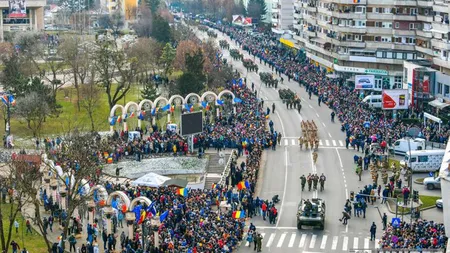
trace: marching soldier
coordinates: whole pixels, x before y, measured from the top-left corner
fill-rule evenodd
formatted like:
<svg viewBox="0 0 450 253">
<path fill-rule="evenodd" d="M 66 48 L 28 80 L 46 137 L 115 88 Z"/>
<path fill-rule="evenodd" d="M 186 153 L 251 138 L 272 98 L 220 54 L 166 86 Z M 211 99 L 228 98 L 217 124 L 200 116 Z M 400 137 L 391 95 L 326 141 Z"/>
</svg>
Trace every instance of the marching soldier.
<svg viewBox="0 0 450 253">
<path fill-rule="evenodd" d="M 317 162 L 318 154 L 315 150 L 312 155 L 313 155 L 313 161 L 315 165 Z"/>
<path fill-rule="evenodd" d="M 315 149 L 318 150 L 319 145 L 319 141 L 317 138 L 315 141 Z"/>
<path fill-rule="evenodd" d="M 383 185 L 386 185 L 388 181 L 388 174 L 386 170 L 384 169 L 383 168 L 382 175 Z"/>
<path fill-rule="evenodd" d="M 277 136 L 277 139 L 278 145 L 281 145 L 281 141 L 282 135 L 280 131 Z"/>
<path fill-rule="evenodd" d="M 313 177 L 310 172 L 307 178 L 308 188 L 309 191 L 311 191 L 311 189 Z"/>
<path fill-rule="evenodd" d="M 298 141 L 299 143 L 300 148 L 302 151 L 303 141 L 304 143 L 303 138 L 303 137 L 299 137 Z"/>
<path fill-rule="evenodd" d="M 309 147 L 309 142 L 306 140 L 304 140 L 305 147 L 306 151 Z"/>
<path fill-rule="evenodd" d="M 307 181 L 305 176 L 303 174 L 300 178 L 301 182 L 301 187 L 303 192 L 305 187 L 306 181 Z"/>
<path fill-rule="evenodd" d="M 319 178 L 317 174 L 314 174 L 313 179 L 313 189 L 316 190 L 317 190 L 317 186 L 318 184 Z"/>
</svg>

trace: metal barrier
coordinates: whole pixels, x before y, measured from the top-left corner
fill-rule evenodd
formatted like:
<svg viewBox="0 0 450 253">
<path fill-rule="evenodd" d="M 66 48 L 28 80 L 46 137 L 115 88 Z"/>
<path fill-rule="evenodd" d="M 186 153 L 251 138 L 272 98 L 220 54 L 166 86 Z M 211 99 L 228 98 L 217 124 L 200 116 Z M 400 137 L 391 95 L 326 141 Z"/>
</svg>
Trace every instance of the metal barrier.
<svg viewBox="0 0 450 253">
<path fill-rule="evenodd" d="M 225 166 L 225 167 L 220 180 L 219 180 L 218 184 L 222 186 L 225 186 L 226 182 L 226 178 L 229 176 L 231 168 L 231 164 L 234 159 L 237 159 L 238 155 L 237 150 L 233 149 L 232 150 L 226 165 Z"/>
<path fill-rule="evenodd" d="M 446 149 L 446 145 L 448 144 L 435 142 L 426 141 L 425 143 L 426 149 Z"/>
</svg>

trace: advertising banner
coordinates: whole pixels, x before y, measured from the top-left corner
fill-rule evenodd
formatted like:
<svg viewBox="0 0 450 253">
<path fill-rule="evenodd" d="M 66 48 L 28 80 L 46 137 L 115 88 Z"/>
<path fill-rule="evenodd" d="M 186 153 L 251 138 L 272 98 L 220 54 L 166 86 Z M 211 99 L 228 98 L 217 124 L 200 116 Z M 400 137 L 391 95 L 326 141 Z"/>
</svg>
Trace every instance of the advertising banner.
<svg viewBox="0 0 450 253">
<path fill-rule="evenodd" d="M 9 0 L 9 13 L 8 17 L 11 18 L 23 18 L 27 17 L 26 13 L 26 9 L 25 0 Z"/>
<path fill-rule="evenodd" d="M 355 89 L 374 89 L 375 87 L 375 76 L 373 75 L 355 75 Z"/>
<path fill-rule="evenodd" d="M 383 90 L 382 95 L 382 109 L 387 110 L 395 110 L 408 109 L 408 103 L 409 97 L 408 90 L 399 89 L 395 89 L 393 90 Z"/>
</svg>

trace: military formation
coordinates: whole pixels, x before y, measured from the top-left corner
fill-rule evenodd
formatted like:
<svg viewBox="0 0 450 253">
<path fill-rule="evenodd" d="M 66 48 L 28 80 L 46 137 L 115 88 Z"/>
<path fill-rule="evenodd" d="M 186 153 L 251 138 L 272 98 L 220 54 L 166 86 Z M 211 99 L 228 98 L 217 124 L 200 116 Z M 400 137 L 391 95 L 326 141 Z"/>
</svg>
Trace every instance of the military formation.
<svg viewBox="0 0 450 253">
<path fill-rule="evenodd" d="M 229 50 L 230 55 L 233 60 L 243 60 L 243 54 L 242 54 L 236 49 L 233 49 Z"/>
<path fill-rule="evenodd" d="M 224 50 L 229 50 L 230 46 L 228 42 L 225 40 L 220 40 L 219 43 L 220 48 Z"/>
<path fill-rule="evenodd" d="M 211 38 L 217 38 L 218 34 L 217 36 L 217 33 L 212 30 L 208 30 L 207 33 L 207 35 Z"/>
<path fill-rule="evenodd" d="M 287 110 L 288 109 L 297 109 L 300 114 L 300 112 L 302 107 L 301 104 L 301 100 L 299 96 L 291 90 L 289 89 L 280 89 L 279 92 L 280 100 L 281 98 L 284 104 L 285 102 Z"/>
<path fill-rule="evenodd" d="M 307 120 L 302 120 L 301 123 L 302 136 L 299 138 L 299 142 L 300 148 L 301 150 L 303 147 L 303 145 L 305 145 L 305 149 L 309 149 L 310 148 L 314 150 L 313 155 L 313 160 L 316 164 L 318 155 L 317 152 L 319 144 L 318 131 L 317 127 L 314 121 L 312 119 L 311 121 Z"/>
<path fill-rule="evenodd" d="M 254 72 L 258 73 L 258 68 L 257 64 L 256 64 L 250 59 L 243 59 L 242 62 L 244 67 L 246 68 L 247 72 L 250 71 L 256 71 Z"/>
<path fill-rule="evenodd" d="M 266 87 L 272 87 L 277 88 L 278 86 L 278 79 L 275 78 L 272 73 L 264 72 L 263 72 L 259 73 L 259 74 L 261 82 L 265 84 Z"/>
</svg>

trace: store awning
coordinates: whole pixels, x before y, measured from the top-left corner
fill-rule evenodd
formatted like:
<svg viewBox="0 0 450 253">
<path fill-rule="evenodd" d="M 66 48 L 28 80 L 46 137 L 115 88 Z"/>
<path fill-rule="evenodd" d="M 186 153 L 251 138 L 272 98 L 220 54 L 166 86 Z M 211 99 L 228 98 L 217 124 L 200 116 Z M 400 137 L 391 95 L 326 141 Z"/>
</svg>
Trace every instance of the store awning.
<svg viewBox="0 0 450 253">
<path fill-rule="evenodd" d="M 439 99 L 436 99 L 428 103 L 430 105 L 436 108 L 441 109 L 442 109 L 450 105 L 450 104 L 443 102 L 439 101 Z"/>
<path fill-rule="evenodd" d="M 287 39 L 281 38 L 280 37 L 280 42 L 285 45 L 289 47 L 294 48 L 295 46 L 294 42 L 291 41 Z"/>
<path fill-rule="evenodd" d="M 166 186 L 170 187 L 173 186 L 177 187 L 184 188 L 187 186 L 188 182 L 187 180 L 181 179 L 170 179 L 166 181 L 162 184 L 162 186 Z"/>
</svg>

